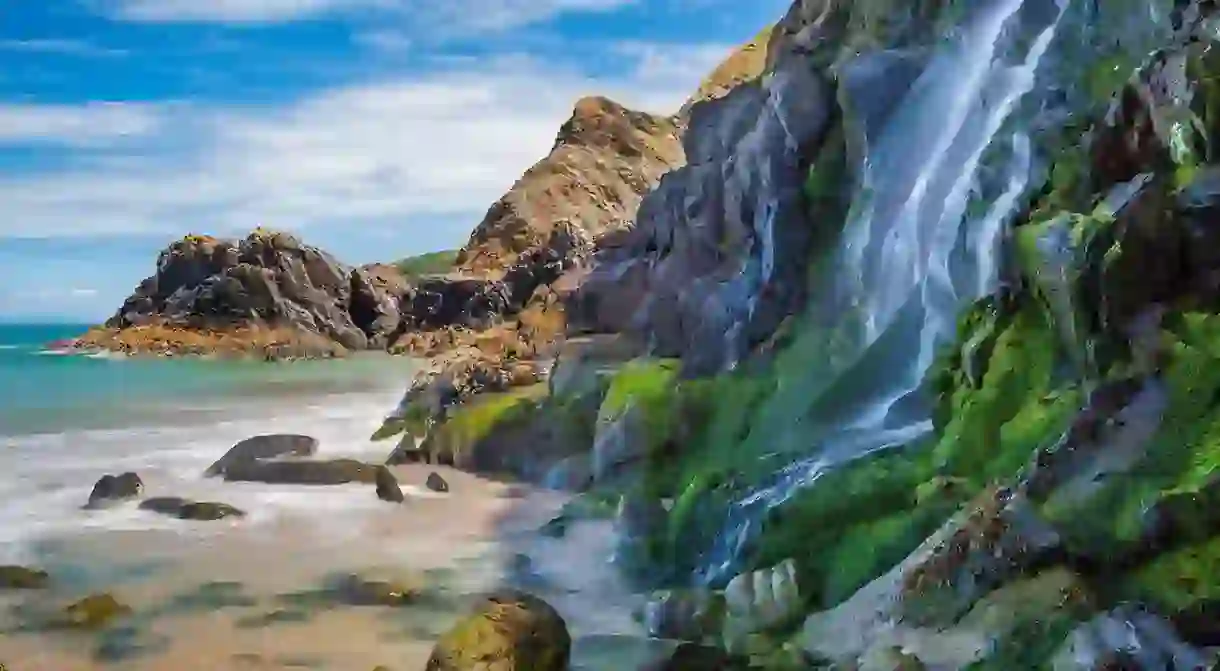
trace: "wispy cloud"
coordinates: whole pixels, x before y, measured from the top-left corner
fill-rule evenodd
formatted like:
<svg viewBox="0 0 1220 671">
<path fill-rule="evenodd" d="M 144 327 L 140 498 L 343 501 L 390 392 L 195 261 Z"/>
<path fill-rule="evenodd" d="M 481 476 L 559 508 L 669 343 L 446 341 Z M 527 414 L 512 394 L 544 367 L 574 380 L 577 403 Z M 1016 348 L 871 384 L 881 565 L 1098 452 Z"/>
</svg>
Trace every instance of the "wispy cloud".
<svg viewBox="0 0 1220 671">
<path fill-rule="evenodd" d="M 0 51 L 53 54 L 83 57 L 118 57 L 130 54 L 127 50 L 101 46 L 85 40 L 65 39 L 30 39 L 26 40 L 0 40 Z"/>
<path fill-rule="evenodd" d="M 0 103 L 0 145 L 51 145 L 69 147 L 99 147 L 110 146 L 154 133 L 163 121 L 161 110 L 158 106 L 124 103 L 88 103 L 80 105 L 12 104 Z"/>
<path fill-rule="evenodd" d="M 458 243 L 490 205 L 530 165 L 548 151 L 559 126 L 579 96 L 601 93 L 637 108 L 668 113 L 677 108 L 724 52 L 697 44 L 679 61 L 688 65 L 656 74 L 635 66 L 618 78 L 592 79 L 572 70 L 526 58 L 464 64 L 418 75 L 332 89 L 281 107 L 247 108 L 193 106 L 141 108 L 130 119 L 110 118 L 93 106 L 9 110 L 21 123 L 6 122 L 0 107 L 0 139 L 74 143 L 108 125 L 112 141 L 125 126 L 130 135 L 106 153 L 61 172 L 0 176 L 0 199 L 7 215 L 0 220 L 0 238 L 149 233 L 179 234 L 188 229 L 234 234 L 260 224 L 303 229 L 313 226 L 392 227 L 410 236 L 411 222 L 444 219 L 462 222 L 452 233 Z"/>
<path fill-rule="evenodd" d="M 126 21 L 160 23 L 216 23 L 263 24 L 312 19 L 344 13 L 375 12 L 393 15 L 412 25 L 460 26 L 464 29 L 497 30 L 529 24 L 569 12 L 603 12 L 634 4 L 643 0 L 444 0 L 306 0 L 102 0 L 108 13 L 115 18 Z"/>
</svg>

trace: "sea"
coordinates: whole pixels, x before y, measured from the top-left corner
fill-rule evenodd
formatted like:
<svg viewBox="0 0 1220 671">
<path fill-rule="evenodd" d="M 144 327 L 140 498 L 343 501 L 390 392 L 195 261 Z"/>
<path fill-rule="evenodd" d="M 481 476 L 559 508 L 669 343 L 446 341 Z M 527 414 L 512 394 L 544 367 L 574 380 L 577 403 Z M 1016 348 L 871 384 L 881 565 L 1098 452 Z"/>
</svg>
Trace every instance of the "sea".
<svg viewBox="0 0 1220 671">
<path fill-rule="evenodd" d="M 58 350 L 51 343 L 79 335 L 88 325 L 0 324 L 0 563 L 39 567 L 52 574 L 51 590 L 0 594 L 0 663 L 13 671 L 98 671 L 115 668 L 162 671 L 300 667 L 360 671 L 378 666 L 422 669 L 434 641 L 476 595 L 506 584 L 544 595 L 564 615 L 575 640 L 574 669 L 631 668 L 647 650 L 621 642 L 644 640 L 637 617 L 641 603 L 609 564 L 614 536 L 609 520 L 589 520 L 557 540 L 537 533 L 563 507 L 569 496 L 418 464 L 394 468 L 408 502 L 400 507 L 379 500 L 369 485 L 304 486 L 233 483 L 202 476 L 206 468 L 242 438 L 269 433 L 303 433 L 319 439 L 318 458 L 354 458 L 381 464 L 393 444 L 370 441 L 371 435 L 397 403 L 421 361 L 375 353 L 336 360 L 281 362 L 132 357 Z M 428 576 L 430 586 L 447 594 L 444 608 L 412 608 L 389 617 L 375 609 L 323 609 L 284 617 L 286 596 L 316 588 L 338 573 Z M 191 523 L 145 511 L 130 503 L 99 510 L 81 509 L 98 477 L 130 471 L 140 474 L 146 495 L 228 503 L 248 513 L 245 518 Z M 82 597 L 110 592 L 136 612 L 117 629 L 83 634 L 39 626 L 30 613 L 54 613 Z M 191 608 L 171 605 L 208 603 L 218 589 L 242 592 L 234 603 Z M 433 471 L 450 481 L 450 492 L 436 493 L 424 485 Z"/>
</svg>

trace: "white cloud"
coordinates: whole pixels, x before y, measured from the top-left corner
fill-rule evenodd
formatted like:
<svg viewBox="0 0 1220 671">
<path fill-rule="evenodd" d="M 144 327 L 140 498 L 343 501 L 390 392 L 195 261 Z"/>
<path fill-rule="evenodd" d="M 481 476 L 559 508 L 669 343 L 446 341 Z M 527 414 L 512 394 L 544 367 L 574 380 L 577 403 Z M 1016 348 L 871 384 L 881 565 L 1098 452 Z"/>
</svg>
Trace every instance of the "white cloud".
<svg viewBox="0 0 1220 671">
<path fill-rule="evenodd" d="M 464 28 L 499 30 L 544 20 L 565 12 L 602 12 L 633 4 L 641 0 L 104 0 L 112 17 L 127 21 L 161 23 L 223 23 L 256 24 L 275 23 L 316 18 L 333 14 L 373 10 L 396 15 L 413 24 L 445 27 L 459 25 Z"/>
<path fill-rule="evenodd" d="M 141 22 L 172 22 L 273 23 L 317 16 L 336 11 L 360 7 L 384 5 L 384 0 L 136 0 L 120 0 L 113 5 L 114 16 L 125 20 Z"/>
<path fill-rule="evenodd" d="M 33 138 L 75 144 L 104 127 L 140 132 L 62 172 L 0 175 L 0 199 L 7 215 L 0 219 L 0 237 L 38 237 L 125 233 L 181 234 L 188 231 L 236 234 L 261 224 L 302 230 L 312 226 L 385 227 L 410 235 L 410 223 L 443 217 L 464 222 L 451 238 L 459 243 L 489 207 L 533 162 L 545 155 L 577 97 L 602 94 L 636 108 L 667 113 L 675 111 L 727 49 L 697 45 L 685 50 L 670 46 L 681 66 L 656 72 L 628 68 L 632 75 L 610 80 L 594 80 L 558 66 L 524 58 L 461 64 L 446 70 L 330 90 L 287 106 L 260 109 L 188 106 L 138 108 L 132 118 L 106 117 L 106 108 L 24 108 L 7 123 L 0 107 L 0 142 Z"/>
<path fill-rule="evenodd" d="M 85 57 L 108 57 L 123 56 L 128 54 L 127 50 L 103 47 L 84 40 L 64 39 L 31 39 L 27 40 L 0 40 L 0 51 L 54 54 Z"/>
<path fill-rule="evenodd" d="M 0 103 L 0 145 L 9 144 L 51 145 L 85 147 L 111 144 L 136 137 L 149 135 L 157 129 L 161 120 L 156 108 L 148 105 L 128 103 L 95 103 L 80 105 L 63 105 Z"/>
</svg>

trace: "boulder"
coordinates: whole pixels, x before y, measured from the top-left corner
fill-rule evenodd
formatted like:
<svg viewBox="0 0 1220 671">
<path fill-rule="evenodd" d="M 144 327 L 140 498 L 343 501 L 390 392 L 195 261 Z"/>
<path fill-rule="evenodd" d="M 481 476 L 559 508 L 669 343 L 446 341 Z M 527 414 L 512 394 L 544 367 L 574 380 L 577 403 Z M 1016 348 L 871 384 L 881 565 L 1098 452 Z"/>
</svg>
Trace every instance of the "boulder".
<svg viewBox="0 0 1220 671">
<path fill-rule="evenodd" d="M 397 479 L 393 474 L 385 465 L 375 467 L 374 478 L 376 490 L 376 494 L 381 500 L 393 503 L 403 503 L 405 499 Z"/>
<path fill-rule="evenodd" d="M 135 472 L 127 472 L 116 476 L 108 474 L 101 477 L 92 489 L 85 507 L 89 509 L 102 507 L 106 505 L 136 498 L 143 494 L 144 486 L 140 477 Z"/>
<path fill-rule="evenodd" d="M 215 502 L 197 502 L 175 497 L 154 497 L 141 502 L 138 508 L 185 520 L 204 521 L 216 521 L 232 517 L 246 517 L 246 512 L 227 504 Z"/>
<path fill-rule="evenodd" d="M 337 485 L 357 482 L 375 485 L 379 466 L 350 459 L 337 459 L 325 461 L 308 461 L 304 460 L 282 461 L 259 461 L 231 464 L 222 475 L 227 482 L 258 482 L 272 484 L 314 485 L 319 486 Z"/>
<path fill-rule="evenodd" d="M 224 455 L 210 466 L 205 472 L 206 477 L 222 476 L 231 465 L 287 456 L 300 457 L 308 457 L 314 455 L 318 446 L 318 440 L 310 436 L 291 434 L 272 434 L 251 437 L 238 442 Z"/>
<path fill-rule="evenodd" d="M 436 492 L 449 492 L 449 484 L 445 479 L 436 472 L 431 472 L 426 479 L 425 486 L 430 490 Z"/>
<path fill-rule="evenodd" d="M 426 667 L 427 671 L 568 671 L 572 643 L 565 621 L 554 608 L 537 597 L 513 590 L 504 590 L 489 595 L 474 610 L 440 638 L 434 647 Z"/>
<path fill-rule="evenodd" d="M 133 609 L 117 600 L 112 594 L 104 593 L 86 597 L 65 607 L 61 613 L 60 622 L 63 626 L 72 628 L 91 629 L 99 629 L 105 627 L 121 617 L 131 614 Z"/>
<path fill-rule="evenodd" d="M 18 590 L 41 589 L 49 585 L 49 576 L 47 572 L 37 569 L 22 566 L 10 565 L 0 566 L 0 590 Z"/>
</svg>

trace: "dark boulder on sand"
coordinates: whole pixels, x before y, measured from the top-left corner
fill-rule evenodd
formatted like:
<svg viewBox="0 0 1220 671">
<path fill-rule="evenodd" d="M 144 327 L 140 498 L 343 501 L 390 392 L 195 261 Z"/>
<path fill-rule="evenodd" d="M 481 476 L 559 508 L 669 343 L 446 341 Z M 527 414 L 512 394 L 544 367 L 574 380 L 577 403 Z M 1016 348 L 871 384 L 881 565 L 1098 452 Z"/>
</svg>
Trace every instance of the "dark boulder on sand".
<svg viewBox="0 0 1220 671">
<path fill-rule="evenodd" d="M 397 479 L 387 467 L 383 466 L 377 466 L 375 473 L 375 477 L 376 493 L 379 499 L 393 503 L 402 503 L 406 500 Z"/>
<path fill-rule="evenodd" d="M 318 440 L 309 436 L 293 434 L 271 434 L 255 436 L 238 442 L 223 456 L 209 467 L 205 472 L 206 477 L 223 476 L 231 466 L 287 456 L 298 457 L 308 457 L 314 455 L 318 446 Z"/>
<path fill-rule="evenodd" d="M 425 486 L 430 490 L 436 492 L 449 492 L 449 485 L 445 479 L 436 472 L 431 472 L 426 480 Z"/>
<path fill-rule="evenodd" d="M 372 484 L 376 483 L 378 465 L 371 464 L 350 459 L 338 459 L 322 461 L 288 460 L 284 461 L 254 461 L 233 463 L 224 470 L 223 476 L 226 481 L 237 482 L 258 482 L 272 484 L 316 485 L 320 486 L 345 484 L 354 482 Z"/>
<path fill-rule="evenodd" d="M 140 497 L 145 487 L 140 477 L 135 472 L 127 472 L 116 476 L 109 474 L 102 476 L 95 484 L 84 507 L 88 510 Z"/>
<path fill-rule="evenodd" d="M 196 502 L 177 497 L 154 497 L 141 502 L 138 508 L 186 520 L 203 521 L 215 521 L 231 517 L 244 517 L 246 512 L 227 504 L 215 502 Z"/>
</svg>

